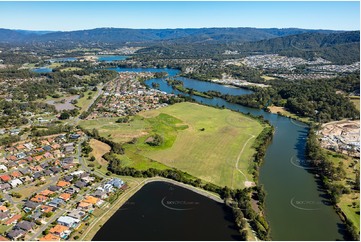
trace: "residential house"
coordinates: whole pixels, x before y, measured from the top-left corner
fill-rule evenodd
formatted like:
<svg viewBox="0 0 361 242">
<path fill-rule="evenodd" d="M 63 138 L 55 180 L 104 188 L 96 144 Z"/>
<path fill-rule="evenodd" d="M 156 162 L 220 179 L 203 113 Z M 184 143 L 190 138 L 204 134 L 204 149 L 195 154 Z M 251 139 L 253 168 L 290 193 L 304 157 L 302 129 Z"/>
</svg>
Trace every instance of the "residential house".
<svg viewBox="0 0 361 242">
<path fill-rule="evenodd" d="M 13 171 L 10 175 L 14 178 L 18 178 L 22 176 L 22 174 L 18 171 Z"/>
<path fill-rule="evenodd" d="M 120 188 L 124 185 L 124 183 L 121 179 L 117 178 L 113 178 L 113 179 L 106 183 L 109 184 L 110 184 L 114 187 L 115 187 L 119 189 Z"/>
<path fill-rule="evenodd" d="M 11 230 L 7 233 L 7 237 L 11 239 L 12 240 L 17 240 L 24 236 L 27 233 L 23 230 L 19 229 L 13 229 Z"/>
<path fill-rule="evenodd" d="M 1 164 L 0 166 L 0 170 L 4 171 L 5 172 L 9 171 L 8 170 L 8 169 L 5 165 Z"/>
<path fill-rule="evenodd" d="M 62 147 L 58 144 L 56 143 L 54 144 L 52 144 L 51 147 L 53 150 L 56 150 Z"/>
<path fill-rule="evenodd" d="M 50 196 L 53 194 L 54 194 L 54 192 L 47 189 L 42 191 L 38 194 L 49 197 Z"/>
<path fill-rule="evenodd" d="M 57 225 L 49 230 L 50 233 L 61 237 L 62 238 L 67 237 L 71 232 L 69 228 L 69 227 L 63 225 L 57 224 Z"/>
<path fill-rule="evenodd" d="M 59 198 L 63 199 L 65 202 L 69 201 L 71 197 L 71 194 L 65 193 L 63 193 L 59 195 Z"/>
<path fill-rule="evenodd" d="M 6 206 L 2 205 L 0 207 L 0 212 L 7 212 L 8 210 L 8 208 Z"/>
<path fill-rule="evenodd" d="M 55 185 L 62 188 L 70 186 L 71 184 L 68 182 L 60 180 L 61 181 L 57 181 L 59 182 Z"/>
<path fill-rule="evenodd" d="M 74 186 L 80 189 L 81 189 L 87 186 L 87 183 L 86 183 L 82 181 L 78 181 L 76 182 L 75 182 Z"/>
<path fill-rule="evenodd" d="M 18 214 L 14 215 L 3 223 L 6 225 L 15 224 L 19 221 L 18 220 L 22 218 L 21 214 Z"/>
<path fill-rule="evenodd" d="M 40 206 L 40 204 L 32 201 L 30 201 L 29 200 L 25 202 L 23 210 L 27 212 L 34 210 Z"/>
<path fill-rule="evenodd" d="M 47 152 L 43 155 L 45 159 L 51 159 L 55 157 L 49 152 Z"/>
<path fill-rule="evenodd" d="M 0 212 L 0 221 L 3 221 L 9 218 L 10 214 L 9 211 L 5 211 L 7 212 Z"/>
<path fill-rule="evenodd" d="M 38 203 L 42 203 L 46 201 L 48 198 L 48 197 L 38 194 L 36 195 L 32 198 L 31 197 L 31 201 Z"/>
<path fill-rule="evenodd" d="M 46 152 L 47 150 L 47 152 L 52 150 L 52 146 L 48 145 L 41 148 L 43 148 Z"/>
<path fill-rule="evenodd" d="M 92 193 L 92 196 L 102 199 L 106 199 L 108 197 L 107 192 L 99 190 L 96 190 L 96 191 Z"/>
<path fill-rule="evenodd" d="M 12 187 L 13 188 L 17 187 L 18 186 L 23 184 L 21 180 L 17 178 L 18 179 L 14 179 L 9 182 L 9 183 Z"/>
<path fill-rule="evenodd" d="M 49 190 L 55 192 L 59 191 L 61 188 L 57 186 L 52 185 L 48 187 Z"/>
<path fill-rule="evenodd" d="M 20 222 L 16 224 L 14 228 L 21 229 L 27 232 L 32 232 L 35 227 L 35 223 L 33 222 L 31 222 L 23 220 L 23 221 Z"/>
<path fill-rule="evenodd" d="M 3 191 L 10 190 L 11 189 L 11 185 L 7 183 L 3 183 L 5 184 L 0 184 L 0 190 Z"/>
<path fill-rule="evenodd" d="M 60 217 L 59 217 L 57 221 L 58 223 L 58 224 L 66 226 L 70 228 L 76 228 L 78 225 L 80 221 L 81 220 L 77 219 L 67 216 L 62 216 Z"/>
<path fill-rule="evenodd" d="M 78 206 L 76 207 L 79 209 L 80 209 L 84 211 L 89 211 L 93 209 L 93 205 L 90 203 L 83 202 L 79 202 Z"/>
<path fill-rule="evenodd" d="M 82 201 L 82 202 L 89 203 L 93 205 L 100 206 L 104 201 L 100 199 L 93 196 L 85 196 L 85 197 Z"/>
<path fill-rule="evenodd" d="M 42 155 L 38 155 L 38 156 L 33 157 L 33 160 L 37 162 L 40 162 L 43 158 L 43 156 Z"/>
<path fill-rule="evenodd" d="M 67 175 L 62 179 L 67 182 L 71 182 L 73 180 L 73 176 L 69 175 Z"/>
<path fill-rule="evenodd" d="M 0 236 L 0 241 L 9 241 L 9 240 L 1 235 Z"/>
<path fill-rule="evenodd" d="M 80 220 L 81 220 L 85 217 L 87 213 L 86 213 L 83 211 L 78 209 L 74 209 L 70 212 L 69 212 L 67 216 Z"/>
<path fill-rule="evenodd" d="M 62 199 L 58 198 L 55 198 L 53 199 L 46 205 L 57 208 L 65 204 L 65 203 Z"/>
<path fill-rule="evenodd" d="M 55 174 L 56 174 L 62 171 L 60 168 L 56 167 L 51 167 L 50 170 Z"/>
<path fill-rule="evenodd" d="M 63 191 L 66 193 L 72 194 L 77 193 L 81 190 L 78 188 L 74 187 L 70 187 L 66 189 Z"/>
<path fill-rule="evenodd" d="M 12 179 L 11 178 L 9 175 L 5 174 L 4 175 L 0 175 L 0 180 L 4 182 L 8 182 Z"/>
<path fill-rule="evenodd" d="M 53 211 L 54 209 L 55 208 L 47 205 L 42 205 L 41 207 L 41 211 L 44 213 L 48 213 Z"/>
<path fill-rule="evenodd" d="M 33 179 L 36 179 L 34 180 L 39 179 L 43 176 L 42 172 L 36 172 L 32 175 Z"/>
<path fill-rule="evenodd" d="M 50 233 L 46 235 L 45 236 L 40 238 L 39 241 L 60 241 L 60 237 L 56 235 Z"/>
</svg>

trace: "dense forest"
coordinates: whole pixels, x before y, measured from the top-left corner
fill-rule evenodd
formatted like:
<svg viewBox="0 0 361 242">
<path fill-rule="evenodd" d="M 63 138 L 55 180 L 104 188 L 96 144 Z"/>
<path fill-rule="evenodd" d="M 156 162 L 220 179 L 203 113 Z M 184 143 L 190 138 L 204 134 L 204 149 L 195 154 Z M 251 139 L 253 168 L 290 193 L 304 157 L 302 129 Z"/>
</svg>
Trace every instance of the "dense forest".
<svg viewBox="0 0 361 242">
<path fill-rule="evenodd" d="M 337 93 L 338 90 L 347 93 L 356 93 L 359 89 L 359 75 L 354 74 L 346 77 L 338 77 L 332 80 L 321 80 L 319 81 L 305 80 L 294 82 L 290 82 L 282 80 L 278 80 L 273 82 L 271 87 L 267 88 L 253 88 L 254 93 L 242 96 L 222 95 L 216 92 L 206 92 L 207 95 L 223 97 L 227 101 L 255 108 L 266 108 L 271 105 L 284 107 L 289 111 L 303 117 L 308 117 L 317 122 L 328 122 L 332 120 L 340 120 L 344 118 L 359 119 L 359 113 L 355 106 L 350 101 L 348 97 L 341 93 Z"/>
</svg>

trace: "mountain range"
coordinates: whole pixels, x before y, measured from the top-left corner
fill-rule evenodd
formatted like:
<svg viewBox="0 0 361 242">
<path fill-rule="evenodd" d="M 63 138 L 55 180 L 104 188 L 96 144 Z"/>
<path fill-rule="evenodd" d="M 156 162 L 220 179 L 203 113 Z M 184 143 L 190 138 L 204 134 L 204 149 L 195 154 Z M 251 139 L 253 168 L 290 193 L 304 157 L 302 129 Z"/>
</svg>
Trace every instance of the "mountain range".
<svg viewBox="0 0 361 242">
<path fill-rule="evenodd" d="M 35 31 L 0 29 L 0 44 L 17 46 L 22 45 L 26 46 L 64 49 L 81 46 L 110 47 L 117 48 L 123 45 L 147 47 L 139 52 L 152 57 L 161 53 L 165 57 L 177 58 L 198 57 L 211 57 L 220 56 L 226 50 L 236 51 L 242 55 L 263 54 L 277 54 L 307 58 L 321 57 L 338 64 L 349 64 L 360 60 L 360 31 L 317 30 L 290 28 L 283 29 L 273 28 L 200 28 L 178 29 L 138 29 L 116 28 L 99 28 L 95 29 L 63 32 L 59 31 Z"/>
</svg>

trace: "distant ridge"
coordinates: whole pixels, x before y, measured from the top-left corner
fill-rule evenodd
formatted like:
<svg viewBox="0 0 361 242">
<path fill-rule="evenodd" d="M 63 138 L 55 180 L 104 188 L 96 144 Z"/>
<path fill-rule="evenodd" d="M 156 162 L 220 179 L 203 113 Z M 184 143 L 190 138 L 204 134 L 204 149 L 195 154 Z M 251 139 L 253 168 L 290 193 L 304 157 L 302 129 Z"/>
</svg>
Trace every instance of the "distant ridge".
<svg viewBox="0 0 361 242">
<path fill-rule="evenodd" d="M 113 44 L 119 44 L 129 42 L 136 42 L 145 43 L 161 41 L 171 41 L 177 43 L 202 42 L 221 43 L 244 42 L 257 41 L 292 35 L 307 33 L 318 33 L 322 34 L 339 33 L 344 31 L 324 30 L 312 30 L 292 28 L 281 29 L 275 28 L 271 28 L 267 29 L 263 28 L 200 28 L 178 29 L 139 29 L 117 28 L 95 28 L 97 29 L 70 31 L 34 31 L 20 30 L 0 29 L 0 43 L 24 43 L 36 41 L 39 42 L 59 41 L 84 42 L 101 42 Z"/>
</svg>

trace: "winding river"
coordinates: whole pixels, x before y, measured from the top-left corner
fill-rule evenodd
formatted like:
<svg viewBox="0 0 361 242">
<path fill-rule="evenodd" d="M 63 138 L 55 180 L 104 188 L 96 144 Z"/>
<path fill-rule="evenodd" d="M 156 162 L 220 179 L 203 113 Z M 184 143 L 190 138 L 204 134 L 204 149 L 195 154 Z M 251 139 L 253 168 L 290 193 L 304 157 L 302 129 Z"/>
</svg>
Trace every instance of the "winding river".
<svg viewBox="0 0 361 242">
<path fill-rule="evenodd" d="M 308 126 L 300 122 L 274 114 L 268 113 L 262 110 L 254 109 L 231 103 L 219 98 L 208 99 L 197 96 L 192 96 L 197 102 L 214 106 L 223 106 L 229 109 L 245 113 L 250 113 L 257 116 L 261 115 L 275 127 L 275 133 L 272 142 L 266 151 L 265 161 L 260 170 L 259 182 L 264 185 L 264 188 L 267 194 L 266 199 L 266 216 L 271 228 L 271 236 L 273 240 L 344 240 L 344 225 L 332 207 L 329 203 L 326 195 L 314 176 L 308 170 L 309 168 L 303 165 L 305 161 L 304 153 L 308 131 Z M 216 90 L 223 94 L 240 95 L 251 93 L 251 91 L 240 88 L 236 88 L 213 83 L 200 81 L 176 76 L 179 71 L 172 69 L 140 69 L 112 68 L 118 72 L 131 71 L 136 71 L 167 72 L 169 76 L 183 81 L 185 87 L 201 91 Z M 159 89 L 168 93 L 172 93 L 179 94 L 180 92 L 168 85 L 164 78 L 147 80 L 146 83 L 149 87 L 154 82 L 159 83 Z"/>
</svg>

